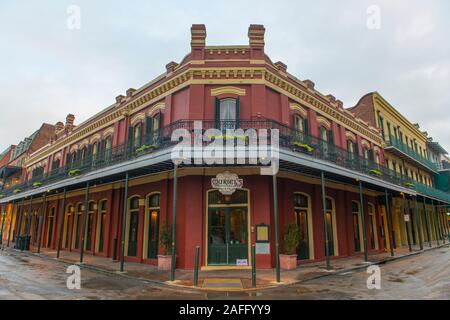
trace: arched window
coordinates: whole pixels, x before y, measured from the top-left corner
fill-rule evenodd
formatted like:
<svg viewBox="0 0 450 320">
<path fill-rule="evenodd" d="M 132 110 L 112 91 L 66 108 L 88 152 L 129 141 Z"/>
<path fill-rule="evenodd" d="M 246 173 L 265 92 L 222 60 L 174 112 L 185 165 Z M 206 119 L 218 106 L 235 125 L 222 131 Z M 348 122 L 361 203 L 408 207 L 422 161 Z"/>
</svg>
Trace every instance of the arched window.
<svg viewBox="0 0 450 320">
<path fill-rule="evenodd" d="M 156 194 L 153 194 L 148 197 L 147 209 L 146 220 L 146 235 L 145 233 L 147 247 L 144 254 L 148 259 L 156 259 L 158 252 L 158 243 L 159 229 L 160 207 L 160 193 Z"/>
<path fill-rule="evenodd" d="M 104 246 L 106 222 L 107 208 L 107 200 L 102 200 L 99 204 L 98 209 L 96 231 L 96 251 L 99 252 L 103 253 L 104 251 Z"/>
<path fill-rule="evenodd" d="M 336 223 L 335 218 L 335 213 L 334 202 L 332 198 L 328 197 L 326 199 L 326 224 L 328 239 L 328 244 L 329 255 L 333 257 L 336 253 L 335 246 L 336 246 L 335 239 L 335 230 L 336 228 L 335 223 Z M 325 245 L 326 246 L 326 242 Z"/>
<path fill-rule="evenodd" d="M 104 144 L 104 148 L 105 148 L 103 152 L 104 152 L 104 157 L 106 161 L 109 161 L 111 159 L 112 149 L 112 137 L 110 136 L 106 138 Z"/>
<path fill-rule="evenodd" d="M 378 245 L 377 228 L 375 212 L 375 209 L 373 205 L 369 203 L 368 206 L 369 227 L 370 237 L 370 245 L 372 250 L 378 249 Z"/>
<path fill-rule="evenodd" d="M 88 206 L 88 210 L 86 219 L 86 223 L 85 238 L 86 239 L 85 244 L 85 250 L 89 251 L 91 250 L 92 236 L 93 223 L 93 219 L 95 212 L 95 204 L 94 202 L 90 202 Z"/>
<path fill-rule="evenodd" d="M 362 248 L 361 241 L 361 224 L 360 219 L 361 221 L 360 210 L 360 205 L 357 201 L 352 201 L 352 210 L 353 224 L 354 244 L 355 252 L 361 252 Z"/>
<path fill-rule="evenodd" d="M 74 211 L 74 206 L 69 204 L 66 208 L 65 216 L 64 217 L 63 236 L 62 242 L 64 248 L 68 249 L 69 247 L 70 221 Z"/>
<path fill-rule="evenodd" d="M 310 234 L 309 230 L 310 218 L 310 208 L 309 199 L 306 195 L 298 193 L 294 193 L 294 210 L 295 220 L 300 230 L 300 241 L 298 249 L 298 260 L 310 260 Z"/>
<path fill-rule="evenodd" d="M 83 210 L 83 206 L 80 202 L 76 207 L 76 211 L 73 222 L 72 241 L 72 248 L 77 249 L 79 249 L 80 237 L 80 231 L 82 222 L 81 217 L 82 219 Z"/>
<path fill-rule="evenodd" d="M 133 130 L 134 134 L 133 140 L 134 142 L 134 147 L 140 147 L 142 143 L 142 124 L 140 123 L 136 125 L 135 125 Z"/>
<path fill-rule="evenodd" d="M 93 161 L 97 160 L 98 152 L 98 144 L 99 146 L 98 142 L 95 142 L 92 146 L 92 159 Z"/>
<path fill-rule="evenodd" d="M 229 98 L 219 100 L 216 97 L 215 102 L 215 114 L 216 128 L 223 130 L 230 129 L 234 129 L 238 127 L 238 121 L 240 117 L 240 103 L 239 98 L 235 99 Z"/>
<path fill-rule="evenodd" d="M 138 235 L 139 221 L 139 197 L 134 197 L 129 200 L 129 204 L 128 235 L 128 239 L 127 256 L 133 257 L 137 256 Z"/>
</svg>

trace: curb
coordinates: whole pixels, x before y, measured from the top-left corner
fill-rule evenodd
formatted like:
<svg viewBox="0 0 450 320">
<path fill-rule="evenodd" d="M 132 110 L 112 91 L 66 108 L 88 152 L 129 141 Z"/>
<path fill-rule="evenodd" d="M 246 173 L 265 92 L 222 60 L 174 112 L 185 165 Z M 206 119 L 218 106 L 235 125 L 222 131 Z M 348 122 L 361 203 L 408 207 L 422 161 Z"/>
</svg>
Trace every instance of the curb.
<svg viewBox="0 0 450 320">
<path fill-rule="evenodd" d="M 88 264 L 82 264 L 60 258 L 60 259 L 53 258 L 39 253 L 27 252 L 11 248 L 7 251 L 16 252 L 28 256 L 33 256 L 48 260 L 54 261 L 66 265 L 76 265 L 81 268 L 104 274 L 119 276 L 128 279 L 166 287 L 172 289 L 185 289 L 185 291 L 198 293 L 211 292 L 246 292 L 248 293 L 275 289 L 283 287 L 287 287 L 335 275 L 341 275 L 350 272 L 365 269 L 370 266 L 384 264 L 414 256 L 430 251 L 446 247 L 450 247 L 450 243 L 447 243 L 434 247 L 414 252 L 408 252 L 407 254 L 400 256 L 388 257 L 375 262 L 369 262 L 361 266 L 352 267 L 334 272 L 325 273 L 305 279 L 297 280 L 292 282 L 275 285 L 270 285 L 261 287 L 231 290 L 211 289 L 183 285 L 169 282 L 170 281 L 162 281 L 132 276 L 92 265 Z"/>
</svg>

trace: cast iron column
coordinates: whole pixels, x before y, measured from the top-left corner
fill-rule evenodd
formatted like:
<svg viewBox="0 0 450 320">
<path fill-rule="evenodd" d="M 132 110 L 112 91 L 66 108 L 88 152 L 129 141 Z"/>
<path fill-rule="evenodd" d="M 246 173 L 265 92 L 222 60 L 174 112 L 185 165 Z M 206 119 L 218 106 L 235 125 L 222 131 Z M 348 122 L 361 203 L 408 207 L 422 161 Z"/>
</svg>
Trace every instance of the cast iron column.
<svg viewBox="0 0 450 320">
<path fill-rule="evenodd" d="M 439 235 L 437 223 L 435 208 L 434 204 L 434 200 L 432 199 L 431 198 L 432 208 L 433 218 L 435 230 L 435 236 L 437 244 L 438 247 L 440 244 L 439 239 Z"/>
<path fill-rule="evenodd" d="M 389 198 L 388 194 L 387 189 L 385 189 L 385 193 L 386 209 L 387 220 L 388 228 L 389 229 L 387 233 L 389 237 L 390 248 L 391 256 L 394 256 L 393 240 L 392 235 L 392 233 L 391 219 L 390 208 Z"/>
<path fill-rule="evenodd" d="M 409 252 L 412 252 L 412 248 L 410 236 L 409 224 L 410 223 L 405 220 L 405 204 L 406 196 L 407 195 L 403 194 L 402 201 L 402 213 L 403 217 L 402 218 L 405 223 L 405 227 L 406 231 L 407 241 Z M 410 220 L 411 218 L 408 211 L 408 216 Z"/>
<path fill-rule="evenodd" d="M 171 264 L 171 268 L 170 281 L 174 281 L 175 280 L 176 258 L 176 229 L 177 207 L 177 175 L 178 163 L 174 163 L 173 190 L 173 207 L 172 228 L 172 248 Z"/>
<path fill-rule="evenodd" d="M 7 247 L 9 247 L 10 241 L 12 230 L 12 223 L 15 210 L 15 203 L 13 199 L 11 211 L 10 222 L 8 234 Z"/>
<path fill-rule="evenodd" d="M 280 267 L 279 248 L 278 227 L 278 203 L 277 182 L 277 177 L 275 173 L 273 176 L 273 182 L 274 212 L 274 225 L 275 249 L 276 271 L 276 282 L 279 283 L 281 282 Z"/>
<path fill-rule="evenodd" d="M 424 249 L 423 244 L 422 225 L 418 209 L 417 200 L 417 196 L 414 196 L 414 201 L 415 215 L 417 223 L 417 227 L 419 239 L 420 250 L 422 250 Z"/>
<path fill-rule="evenodd" d="M 43 225 L 45 221 L 45 217 L 47 209 L 47 193 L 44 194 L 43 204 L 41 209 L 41 213 L 39 218 L 39 222 L 38 241 L 38 249 L 37 253 L 40 253 L 42 237 L 43 227 Z"/>
<path fill-rule="evenodd" d="M 65 210 L 66 192 L 66 188 L 64 188 L 63 195 L 62 203 L 60 223 L 59 226 L 57 242 L 57 258 L 59 258 L 60 257 L 61 241 L 63 226 L 64 221 L 65 217 Z"/>
<path fill-rule="evenodd" d="M 128 199 L 128 191 L 129 177 L 129 173 L 127 172 L 125 176 L 124 196 L 123 203 L 123 212 L 122 223 L 121 242 L 121 246 L 120 267 L 120 272 L 124 272 L 124 263 L 125 243 L 126 222 L 126 221 L 128 202 L 127 197 Z"/>
<path fill-rule="evenodd" d="M 426 227 L 427 235 L 430 249 L 432 247 L 431 232 L 430 227 L 428 213 L 426 207 L 426 199 L 427 198 L 423 197 L 423 204 Z"/>
<path fill-rule="evenodd" d="M 80 263 L 83 263 L 84 252 L 85 240 L 85 234 L 86 222 L 88 213 L 89 197 L 89 189 L 90 185 L 88 181 L 86 185 L 85 200 L 84 216 L 83 219 L 81 241 L 80 259 Z"/>
<path fill-rule="evenodd" d="M 368 259 L 367 245 L 366 232 L 365 216 L 364 209 L 364 201 L 363 190 L 362 181 L 359 181 L 359 191 L 360 195 L 361 211 L 361 218 L 363 233 L 364 256 L 365 263 L 366 261 L 367 263 Z"/>
<path fill-rule="evenodd" d="M 22 203 L 20 207 L 19 214 L 19 218 L 17 226 L 18 230 L 14 230 L 15 236 L 13 234 L 13 240 L 17 241 L 17 236 L 20 236 L 21 228 L 22 218 L 23 214 L 23 210 L 25 198 L 23 198 L 22 201 Z"/>
<path fill-rule="evenodd" d="M 28 237 L 29 231 L 29 229 L 31 221 L 31 214 L 32 208 L 33 196 L 31 196 L 30 199 L 29 207 L 27 217 L 25 233 Z"/>
<path fill-rule="evenodd" d="M 326 205 L 326 198 L 325 179 L 324 172 L 321 172 L 321 180 L 322 200 L 323 212 L 324 220 L 325 244 L 326 264 L 326 270 L 330 270 L 329 240 L 328 230 L 327 225 L 327 219 L 326 214 L 327 210 Z"/>
</svg>

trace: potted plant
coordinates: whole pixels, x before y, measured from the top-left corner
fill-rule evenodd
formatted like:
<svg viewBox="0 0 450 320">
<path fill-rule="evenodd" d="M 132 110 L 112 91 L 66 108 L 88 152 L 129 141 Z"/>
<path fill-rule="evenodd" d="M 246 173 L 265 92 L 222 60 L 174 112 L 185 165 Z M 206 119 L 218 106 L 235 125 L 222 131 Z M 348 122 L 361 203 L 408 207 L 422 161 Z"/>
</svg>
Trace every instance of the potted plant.
<svg viewBox="0 0 450 320">
<path fill-rule="evenodd" d="M 300 230 L 297 223 L 293 222 L 284 226 L 282 236 L 282 254 L 280 254 L 280 265 L 282 269 L 289 270 L 296 269 L 297 265 L 297 249 L 299 245 L 300 239 Z"/>
<path fill-rule="evenodd" d="M 378 176 L 382 174 L 382 172 L 378 169 L 373 169 L 368 172 L 373 175 L 378 175 Z"/>
<path fill-rule="evenodd" d="M 300 142 L 301 141 L 295 141 L 291 144 L 295 147 L 297 147 L 309 153 L 313 152 L 314 150 L 314 148 L 308 144 Z"/>
<path fill-rule="evenodd" d="M 17 194 L 21 192 L 21 190 L 20 189 L 16 189 L 12 192 L 15 194 Z"/>
<path fill-rule="evenodd" d="M 69 176 L 73 176 L 77 175 L 82 171 L 79 169 L 74 169 L 70 170 L 68 174 Z"/>
<path fill-rule="evenodd" d="M 139 147 L 135 150 L 137 154 L 145 152 L 149 150 L 155 149 L 158 148 L 154 145 L 143 145 Z"/>
<path fill-rule="evenodd" d="M 159 238 L 160 245 L 163 250 L 163 254 L 157 256 L 158 260 L 158 270 L 164 270 L 166 271 L 171 269 L 172 255 L 171 256 L 172 246 L 172 226 L 168 224 L 167 224 L 161 227 Z"/>
<path fill-rule="evenodd" d="M 415 184 L 410 182 L 406 182 L 405 185 L 406 187 L 410 188 L 414 188 L 415 186 Z"/>
<path fill-rule="evenodd" d="M 42 186 L 42 182 L 34 182 L 33 185 L 34 188 L 38 188 Z"/>
</svg>

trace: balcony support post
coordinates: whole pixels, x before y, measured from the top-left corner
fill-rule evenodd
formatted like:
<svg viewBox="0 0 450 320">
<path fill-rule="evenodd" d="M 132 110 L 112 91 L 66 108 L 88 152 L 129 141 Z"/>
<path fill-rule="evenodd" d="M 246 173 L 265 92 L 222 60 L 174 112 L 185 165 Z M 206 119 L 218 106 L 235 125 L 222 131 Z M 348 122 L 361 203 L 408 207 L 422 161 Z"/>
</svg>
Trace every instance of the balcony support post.
<svg viewBox="0 0 450 320">
<path fill-rule="evenodd" d="M 385 200 L 387 220 L 388 230 L 387 234 L 389 237 L 390 248 L 390 252 L 392 257 L 394 256 L 393 239 L 392 230 L 391 219 L 391 215 L 389 198 L 387 189 L 385 189 Z"/>
<path fill-rule="evenodd" d="M 402 208 L 401 206 L 402 211 L 402 215 L 401 219 L 404 221 L 405 225 L 407 241 L 409 252 L 412 252 L 412 248 L 410 236 L 411 236 L 410 230 L 409 229 L 410 223 L 406 221 L 405 217 L 406 215 L 405 211 L 406 207 L 405 203 L 406 199 L 406 195 L 404 193 L 402 196 Z M 411 218 L 409 214 L 409 208 L 408 211 L 406 211 L 409 218 L 410 220 Z"/>
<path fill-rule="evenodd" d="M 81 240 L 80 257 L 80 264 L 84 263 L 83 262 L 85 245 L 85 236 L 87 217 L 88 213 L 89 197 L 89 193 L 90 185 L 89 180 L 86 184 L 85 199 L 84 212 L 82 228 Z"/>
<path fill-rule="evenodd" d="M 25 228 L 25 233 L 28 237 L 29 233 L 29 229 L 31 221 L 31 215 L 33 199 L 33 196 L 31 196 L 30 199 L 29 207 L 27 215 L 26 227 Z"/>
<path fill-rule="evenodd" d="M 176 258 L 176 231 L 177 209 L 177 189 L 178 179 L 177 174 L 178 164 L 176 160 L 174 164 L 173 179 L 173 197 L 172 202 L 173 200 L 172 232 L 172 241 L 171 264 L 171 268 L 170 281 L 175 281 Z"/>
<path fill-rule="evenodd" d="M 61 243 L 62 234 L 63 230 L 63 226 L 65 217 L 65 210 L 66 192 L 66 188 L 64 188 L 63 195 L 62 203 L 61 208 L 60 220 L 58 233 L 57 244 L 57 254 L 56 258 L 59 259 L 60 255 Z"/>
<path fill-rule="evenodd" d="M 128 194 L 129 178 L 129 174 L 130 173 L 126 172 L 125 179 L 124 187 L 123 204 L 123 210 L 121 236 L 120 235 L 121 240 L 121 244 L 120 263 L 120 272 L 124 272 L 124 266 L 125 244 L 126 222 L 126 221 L 128 205 Z"/>
<path fill-rule="evenodd" d="M 428 212 L 426 208 L 426 199 L 427 198 L 423 197 L 423 206 L 425 219 L 427 235 L 428 240 L 430 249 L 432 246 L 431 234 L 430 225 L 428 214 Z"/>
<path fill-rule="evenodd" d="M 437 244 L 438 247 L 440 245 L 439 238 L 439 233 L 437 221 L 435 208 L 434 204 L 434 200 L 433 199 L 431 200 L 432 206 L 432 210 L 434 225 L 435 236 Z"/>
<path fill-rule="evenodd" d="M 423 244 L 422 224 L 422 221 L 421 221 L 418 209 L 417 200 L 417 196 L 414 196 L 414 204 L 415 214 L 416 224 L 418 232 L 420 249 L 421 251 L 424 249 Z"/>
<path fill-rule="evenodd" d="M 279 283 L 281 282 L 280 261 L 279 252 L 279 244 L 278 227 L 279 229 L 278 220 L 278 201 L 277 180 L 277 176 L 275 172 L 272 177 L 273 191 L 273 195 L 274 199 L 273 203 L 274 207 L 274 223 L 275 251 L 276 273 L 276 282 Z"/>
<path fill-rule="evenodd" d="M 364 261 L 367 262 L 368 262 L 367 242 L 366 233 L 365 214 L 364 205 L 364 201 L 363 188 L 362 181 L 359 181 L 359 192 L 360 196 L 361 212 L 361 218 L 363 234 L 364 257 Z"/>
<path fill-rule="evenodd" d="M 325 178 L 323 170 L 321 173 L 321 187 L 323 212 L 324 224 L 325 247 L 326 263 L 326 270 L 330 270 L 331 269 L 330 264 L 330 256 L 329 251 L 330 253 L 329 243 L 329 239 L 327 223 L 327 216 L 326 199 Z"/>
</svg>

